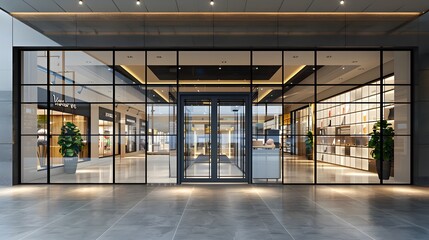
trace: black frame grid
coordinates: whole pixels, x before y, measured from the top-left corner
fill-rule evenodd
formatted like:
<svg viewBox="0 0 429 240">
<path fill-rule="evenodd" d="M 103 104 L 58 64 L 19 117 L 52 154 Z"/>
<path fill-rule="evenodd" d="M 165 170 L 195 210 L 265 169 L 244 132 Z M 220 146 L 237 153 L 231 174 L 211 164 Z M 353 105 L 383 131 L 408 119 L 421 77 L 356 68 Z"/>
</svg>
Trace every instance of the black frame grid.
<svg viewBox="0 0 429 240">
<path fill-rule="evenodd" d="M 145 84 L 145 95 L 146 101 L 138 103 L 145 105 L 146 111 L 146 124 L 145 137 L 146 141 L 145 154 L 145 180 L 143 184 L 147 184 L 147 169 L 148 121 L 148 115 L 147 106 L 154 103 L 148 103 L 147 98 L 147 93 L 148 86 L 153 84 L 148 83 L 147 74 L 148 63 L 147 55 L 149 51 L 172 51 L 176 52 L 176 67 L 180 67 L 179 56 L 181 51 L 249 51 L 250 55 L 250 77 L 249 92 L 252 93 L 253 85 L 253 52 L 258 51 L 280 51 L 282 54 L 282 84 L 278 84 L 282 89 L 282 96 L 285 91 L 284 76 L 284 69 L 285 64 L 284 53 L 287 51 L 293 51 L 314 52 L 314 66 L 317 66 L 317 55 L 318 51 L 375 51 L 379 52 L 380 58 L 380 63 L 383 62 L 383 53 L 389 51 L 406 51 L 410 52 L 410 61 L 411 75 L 409 84 L 396 84 L 410 87 L 410 102 L 402 103 L 410 106 L 411 116 L 409 129 L 410 144 L 410 177 L 409 184 L 413 184 L 413 157 L 414 153 L 413 144 L 414 139 L 413 135 L 414 127 L 414 123 L 412 118 L 414 113 L 414 90 L 413 85 L 415 74 L 415 53 L 416 49 L 411 47 L 407 48 L 382 48 L 378 47 L 360 48 L 301 48 L 279 49 L 217 49 L 213 48 L 196 50 L 192 48 L 188 49 L 152 48 L 99 48 L 77 47 L 14 47 L 13 52 L 14 67 L 13 71 L 14 87 L 13 95 L 14 103 L 13 107 L 14 115 L 18 117 L 14 124 L 14 135 L 15 143 L 13 147 L 14 157 L 13 171 L 14 175 L 14 183 L 18 184 L 22 184 L 21 157 L 21 136 L 27 135 L 21 133 L 21 108 L 22 86 L 38 85 L 36 84 L 27 84 L 23 83 L 21 74 L 22 54 L 26 51 L 46 51 L 49 60 L 50 51 L 111 51 L 113 64 L 115 67 L 115 56 L 118 51 L 145 51 Z M 179 125 L 179 98 L 180 94 L 179 74 L 177 70 L 176 83 L 171 85 L 175 85 L 177 97 L 175 102 L 168 102 L 164 104 L 176 104 L 176 114 L 177 125 L 175 134 L 176 138 L 177 150 L 180 150 L 179 143 L 180 136 Z M 317 68 L 314 71 L 314 84 L 299 84 L 302 86 L 314 87 L 314 118 L 313 122 L 314 142 L 316 144 L 317 136 L 316 126 L 317 122 L 317 103 L 319 103 L 317 96 Z M 113 66 L 112 77 L 113 76 L 111 87 L 113 88 L 112 108 L 115 113 L 116 97 L 115 86 L 125 84 L 116 84 L 115 77 L 116 70 Z M 303 183 L 306 184 L 318 184 L 317 179 L 317 151 L 315 147 L 313 148 L 314 166 L 314 179 L 313 183 Z M 383 96 L 384 83 L 380 80 L 380 119 L 383 119 Z M 50 183 L 50 146 L 47 150 L 47 183 Z M 284 152 L 282 149 L 281 173 L 283 184 L 296 184 L 294 183 L 285 183 L 283 174 L 284 168 Z M 284 126 L 284 105 L 288 103 L 282 98 L 281 103 L 277 102 L 272 104 L 282 104 L 282 117 L 281 122 Z M 180 183 L 180 171 L 179 166 L 180 162 L 179 151 L 177 156 L 177 182 Z M 340 185 L 344 184 L 371 185 L 374 183 L 321 183 Z M 249 161 L 248 168 L 248 178 L 250 184 L 252 170 L 251 161 Z M 114 136 L 113 152 L 115 152 L 117 132 L 113 124 Z M 117 184 L 115 180 L 115 157 L 113 157 L 113 183 Z M 46 82 L 49 93 L 50 91 L 50 75 L 48 71 Z M 380 64 L 380 79 L 384 79 L 383 64 Z M 252 107 L 248 108 L 250 119 L 249 123 L 252 124 Z M 282 130 L 281 139 L 282 144 L 285 138 L 285 134 Z M 47 103 L 51 102 L 50 94 L 47 94 Z M 50 61 L 47 59 L 47 68 L 50 69 Z M 50 131 L 50 124 L 47 124 L 48 134 Z M 250 127 L 249 135 L 252 136 L 252 127 Z M 249 157 L 253 148 L 249 147 Z M 383 184 L 383 180 L 375 184 Z M 397 185 L 402 185 L 402 183 L 393 183 Z M 395 104 L 401 104 L 401 102 L 395 102 Z M 106 105 L 111 103 L 103 102 Z M 254 106 L 251 102 L 249 106 Z M 49 108 L 47 112 L 49 118 Z"/>
</svg>

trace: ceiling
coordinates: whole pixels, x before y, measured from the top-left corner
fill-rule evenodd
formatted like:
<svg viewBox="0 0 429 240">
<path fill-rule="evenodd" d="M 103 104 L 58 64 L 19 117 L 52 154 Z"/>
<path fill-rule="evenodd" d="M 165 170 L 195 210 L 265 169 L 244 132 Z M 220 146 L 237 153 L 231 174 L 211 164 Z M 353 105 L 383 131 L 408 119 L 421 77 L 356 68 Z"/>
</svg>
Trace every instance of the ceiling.
<svg viewBox="0 0 429 240">
<path fill-rule="evenodd" d="M 79 5 L 77 0 L 0 0 L 0 7 L 7 11 L 12 13 L 19 12 L 209 12 L 213 11 L 218 12 L 340 12 L 344 11 L 353 12 L 422 12 L 429 9 L 429 1 L 425 0 L 346 0 L 345 5 L 340 5 L 338 0 L 215 0 L 215 5 L 210 7 L 209 0 L 141 0 L 141 6 L 136 5 L 136 0 L 84 0 L 84 5 Z"/>
</svg>

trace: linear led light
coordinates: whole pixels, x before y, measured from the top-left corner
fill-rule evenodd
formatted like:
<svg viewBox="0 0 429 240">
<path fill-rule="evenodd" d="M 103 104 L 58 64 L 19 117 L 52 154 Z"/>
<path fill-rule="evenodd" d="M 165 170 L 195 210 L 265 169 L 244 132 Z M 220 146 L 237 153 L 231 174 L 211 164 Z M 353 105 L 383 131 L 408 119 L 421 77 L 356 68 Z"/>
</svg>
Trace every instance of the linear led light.
<svg viewBox="0 0 429 240">
<path fill-rule="evenodd" d="M 132 71 L 131 69 L 124 65 L 119 65 L 125 70 L 136 79 L 141 83 L 143 84 L 146 82 L 141 79 L 140 78 L 137 74 Z"/>
<path fill-rule="evenodd" d="M 285 78 L 284 83 L 286 83 L 299 72 L 307 65 L 302 65 L 300 66 L 293 72 L 288 76 Z"/>
</svg>

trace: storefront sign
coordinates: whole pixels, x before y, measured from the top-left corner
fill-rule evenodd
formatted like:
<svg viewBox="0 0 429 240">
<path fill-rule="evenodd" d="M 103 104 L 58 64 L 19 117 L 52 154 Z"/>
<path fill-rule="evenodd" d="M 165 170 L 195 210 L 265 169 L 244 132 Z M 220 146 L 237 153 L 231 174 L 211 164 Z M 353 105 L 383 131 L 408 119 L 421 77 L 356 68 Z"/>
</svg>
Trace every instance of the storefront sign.
<svg viewBox="0 0 429 240">
<path fill-rule="evenodd" d="M 67 103 L 63 100 L 59 98 L 54 94 L 52 94 L 54 102 L 54 105 L 59 107 L 63 107 L 73 109 L 77 109 L 77 105 L 74 103 Z"/>
</svg>

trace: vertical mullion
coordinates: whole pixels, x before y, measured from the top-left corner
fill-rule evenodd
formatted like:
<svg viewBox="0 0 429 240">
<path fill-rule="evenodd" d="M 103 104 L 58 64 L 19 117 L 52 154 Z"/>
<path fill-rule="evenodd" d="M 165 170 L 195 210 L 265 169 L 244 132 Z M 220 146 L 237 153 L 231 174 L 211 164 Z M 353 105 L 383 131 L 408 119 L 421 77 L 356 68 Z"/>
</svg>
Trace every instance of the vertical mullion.
<svg viewBox="0 0 429 240">
<path fill-rule="evenodd" d="M 47 51 L 47 124 L 47 138 L 48 140 L 47 145 L 48 143 L 47 150 L 47 183 L 50 184 L 50 178 L 51 158 L 51 150 L 50 152 L 51 146 L 51 138 L 52 140 L 50 121 L 50 104 L 51 100 L 50 95 L 51 95 L 50 90 L 50 51 Z M 61 56 L 64 58 L 64 53 L 63 51 Z"/>
<path fill-rule="evenodd" d="M 211 166 L 212 172 L 211 179 L 215 181 L 218 177 L 217 168 L 217 144 L 218 146 L 217 139 L 218 139 L 217 130 L 218 126 L 216 125 L 218 124 L 217 113 L 218 98 L 212 96 L 211 101 L 211 117 L 210 115 L 211 123 L 211 139 L 212 143 L 211 144 L 211 158 L 212 156 L 211 162 Z"/>
<path fill-rule="evenodd" d="M 112 55 L 113 60 L 112 65 L 112 74 L 113 86 L 112 84 L 113 90 L 112 89 L 113 97 L 113 107 L 112 105 L 113 113 L 113 148 L 112 161 L 113 167 L 112 165 L 113 172 L 112 177 L 113 175 L 113 184 L 117 183 L 116 182 L 115 176 L 116 176 L 115 162 L 116 158 L 115 152 L 116 150 L 116 127 L 115 129 L 116 121 L 116 112 L 115 105 L 116 101 L 115 96 L 115 59 L 116 51 L 114 50 L 112 51 L 113 57 Z"/>
<path fill-rule="evenodd" d="M 147 72 L 148 69 L 147 68 L 148 64 L 147 59 L 147 51 L 145 51 L 145 80 L 144 84 L 145 88 L 145 104 L 144 102 L 145 110 L 145 154 L 144 152 L 145 160 L 145 182 L 147 185 L 148 177 L 148 172 L 147 167 L 148 157 L 147 153 L 148 149 L 148 132 L 149 118 L 147 106 L 147 101 L 148 97 L 147 90 L 148 85 Z"/>
<path fill-rule="evenodd" d="M 314 184 L 317 184 L 317 135 L 316 131 L 317 115 L 317 52 L 315 49 L 314 54 L 314 83 L 313 81 L 314 87 L 314 108 L 312 126 L 313 124 L 313 152 L 314 170 Z M 308 109 L 311 111 L 311 108 Z"/>
<path fill-rule="evenodd" d="M 248 99 L 249 103 L 249 107 L 247 120 L 249 121 L 249 132 L 248 137 L 250 138 L 247 142 L 249 143 L 248 150 L 247 162 L 246 166 L 248 179 L 248 183 L 253 183 L 253 175 L 252 171 L 253 167 L 253 148 L 252 144 L 253 134 L 253 104 L 253 50 L 251 50 L 250 53 L 250 87 L 249 91 L 250 99 Z"/>
<path fill-rule="evenodd" d="M 383 101 L 384 101 L 383 97 L 384 93 L 383 76 L 384 72 L 383 65 L 383 55 L 384 53 L 382 49 L 380 52 L 379 50 L 380 58 L 380 123 L 382 123 L 383 119 Z M 384 147 L 383 149 L 384 141 L 384 133 L 382 125 L 380 125 L 380 157 L 381 155 L 380 164 L 380 173 L 381 177 L 380 180 L 380 184 L 383 184 L 383 174 L 384 154 Z"/>
<path fill-rule="evenodd" d="M 284 104 L 284 84 L 285 86 L 284 79 L 284 51 L 281 52 L 282 58 L 282 64 L 281 69 L 282 73 L 281 84 L 282 91 L 280 92 L 282 93 L 281 96 L 282 101 L 281 110 L 282 115 L 281 124 L 281 129 L 280 127 L 281 133 L 281 168 L 280 175 L 282 179 L 281 180 L 282 184 L 285 184 L 284 180 L 284 176 L 283 174 L 285 173 L 284 168 L 284 149 L 286 144 L 285 143 L 285 135 L 284 131 L 285 127 L 284 117 L 285 119 Z"/>
<path fill-rule="evenodd" d="M 180 178 L 181 180 L 181 172 L 180 174 L 181 169 L 180 165 L 182 161 L 182 158 L 179 149 L 180 146 L 179 141 L 179 136 L 181 136 L 179 132 L 180 119 L 180 113 L 181 109 L 178 108 L 182 106 L 179 103 L 179 55 L 179 51 L 176 51 L 176 105 L 176 155 L 176 183 L 180 184 L 181 183 Z"/>
</svg>

